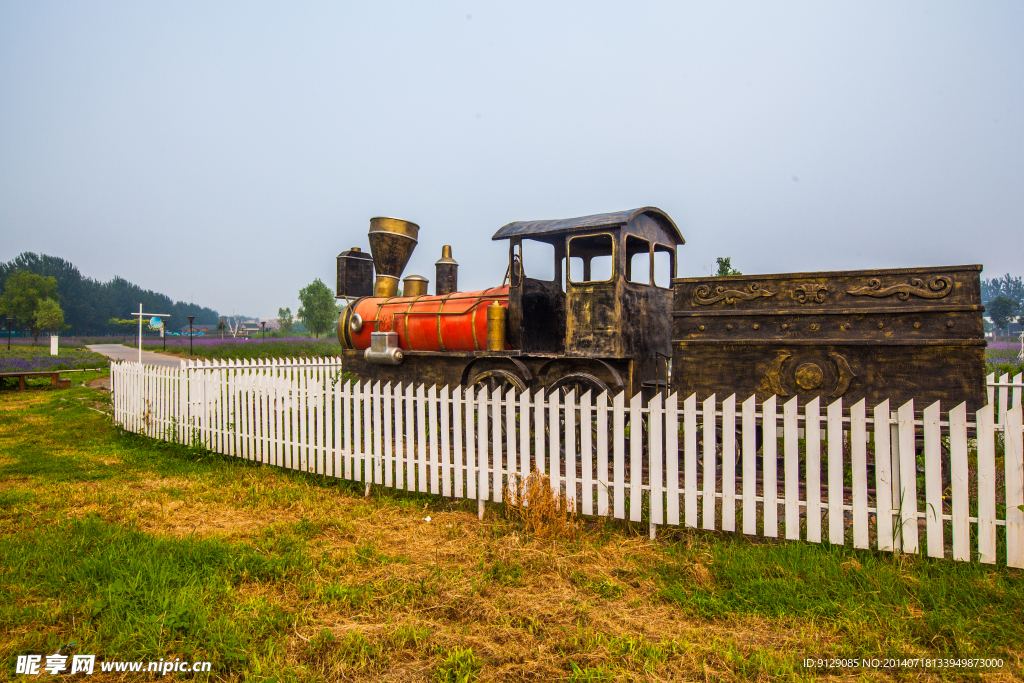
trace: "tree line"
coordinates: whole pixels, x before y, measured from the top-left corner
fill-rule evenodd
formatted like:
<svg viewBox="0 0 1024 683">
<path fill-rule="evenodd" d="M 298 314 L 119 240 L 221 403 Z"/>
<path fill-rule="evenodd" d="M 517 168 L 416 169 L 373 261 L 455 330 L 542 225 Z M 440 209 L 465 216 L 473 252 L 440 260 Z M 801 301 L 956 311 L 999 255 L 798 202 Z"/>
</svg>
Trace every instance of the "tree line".
<svg viewBox="0 0 1024 683">
<path fill-rule="evenodd" d="M 1012 277 L 1007 274 L 1000 278 L 994 278 L 981 281 L 981 295 L 982 301 L 986 308 L 986 314 L 992 321 L 997 330 L 1008 330 L 1008 324 L 1024 322 L 1024 277 Z"/>
<path fill-rule="evenodd" d="M 30 330 L 36 336 L 39 332 L 62 327 L 69 334 L 79 336 L 103 335 L 117 332 L 119 328 L 110 320 L 127 319 L 141 302 L 145 310 L 172 314 L 164 321 L 172 331 L 188 325 L 187 316 L 195 316 L 195 325 L 217 325 L 219 314 L 213 309 L 179 301 L 175 303 L 166 295 L 144 289 L 118 276 L 105 283 L 82 275 L 72 263 L 58 257 L 25 252 L 8 262 L 0 264 L 0 292 L 7 292 L 8 280 L 17 273 L 28 273 L 52 282 L 30 285 L 46 295 L 37 299 L 37 305 L 46 300 L 59 305 L 63 319 L 60 324 L 38 326 L 37 311 L 30 313 L 23 302 L 15 312 L 14 329 Z M 46 321 L 56 320 L 53 304 L 47 304 L 51 315 Z M 24 294 L 25 284 L 18 287 L 21 296 L 32 296 Z M 4 310 L 5 316 L 12 313 Z"/>
</svg>

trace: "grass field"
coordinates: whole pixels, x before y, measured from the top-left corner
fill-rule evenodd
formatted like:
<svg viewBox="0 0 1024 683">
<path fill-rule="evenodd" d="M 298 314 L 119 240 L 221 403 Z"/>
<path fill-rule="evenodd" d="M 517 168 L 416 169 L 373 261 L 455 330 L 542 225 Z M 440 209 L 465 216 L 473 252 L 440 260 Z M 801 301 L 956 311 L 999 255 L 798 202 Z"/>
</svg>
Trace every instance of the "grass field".
<svg viewBox="0 0 1024 683">
<path fill-rule="evenodd" d="M 247 339 L 241 338 L 198 337 L 194 339 L 191 348 L 192 358 L 219 359 L 284 358 L 305 358 L 335 356 L 339 354 L 340 348 L 338 341 L 333 335 L 316 338 L 300 336 L 276 338 L 277 337 Z M 153 351 L 189 357 L 190 349 L 188 337 L 170 339 L 164 344 L 159 340 L 143 339 L 143 349 Z M 126 342 L 126 346 L 135 346 L 131 343 Z"/>
<path fill-rule="evenodd" d="M 17 654 L 75 652 L 110 660 L 210 660 L 213 670 L 197 679 L 241 681 L 531 681 L 852 679 L 1017 680 L 1024 674 L 1024 572 L 914 557 L 691 531 L 663 531 L 654 543 L 626 524 L 590 520 L 582 527 L 548 524 L 541 535 L 528 530 L 508 508 L 490 504 L 483 522 L 477 521 L 475 504 L 377 489 L 364 499 L 362 486 L 253 464 L 123 433 L 105 416 L 105 394 L 79 386 L 68 390 L 0 391 L 0 658 L 12 678 Z M 804 658 L 1001 657 L 1005 666 L 976 674 L 957 669 L 803 668 Z M 147 675 L 96 673 L 90 680 L 137 680 Z"/>
</svg>

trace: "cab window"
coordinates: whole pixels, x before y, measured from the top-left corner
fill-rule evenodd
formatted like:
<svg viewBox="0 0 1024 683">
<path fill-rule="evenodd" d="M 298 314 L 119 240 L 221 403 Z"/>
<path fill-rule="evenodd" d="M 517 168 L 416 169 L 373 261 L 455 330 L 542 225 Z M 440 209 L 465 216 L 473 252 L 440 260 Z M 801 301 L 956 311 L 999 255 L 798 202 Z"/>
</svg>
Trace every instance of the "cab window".
<svg viewBox="0 0 1024 683">
<path fill-rule="evenodd" d="M 633 236 L 626 236 L 626 279 L 630 282 L 650 285 L 651 263 L 651 249 L 649 241 Z"/>
<path fill-rule="evenodd" d="M 568 245 L 568 280 L 574 284 L 610 281 L 614 274 L 614 241 L 610 233 L 570 238 Z"/>
</svg>

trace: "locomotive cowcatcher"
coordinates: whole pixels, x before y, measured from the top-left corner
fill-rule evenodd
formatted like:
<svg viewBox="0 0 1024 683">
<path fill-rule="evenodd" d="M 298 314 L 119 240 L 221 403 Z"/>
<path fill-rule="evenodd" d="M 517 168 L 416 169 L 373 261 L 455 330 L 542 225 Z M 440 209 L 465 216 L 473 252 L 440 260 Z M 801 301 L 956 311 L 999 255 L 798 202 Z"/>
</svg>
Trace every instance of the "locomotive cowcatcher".
<svg viewBox="0 0 1024 683">
<path fill-rule="evenodd" d="M 370 255 L 355 247 L 338 256 L 337 297 L 353 300 L 339 316 L 338 333 L 345 369 L 364 379 L 443 386 L 468 385 L 552 391 L 652 393 L 667 384 L 672 344 L 672 282 L 676 269 L 676 247 L 685 241 L 668 214 L 652 206 L 633 210 L 568 219 L 509 223 L 495 233 L 492 240 L 509 240 L 509 257 L 501 285 L 476 292 L 457 292 L 457 266 L 447 245 L 436 265 L 435 294 L 427 295 L 427 279 L 415 275 L 404 278 L 402 296 L 398 296 L 398 282 L 418 240 L 419 225 L 392 218 L 372 218 L 369 233 Z M 539 275 L 552 267 L 533 260 L 530 242 L 547 244 L 554 262 L 552 280 Z"/>
</svg>

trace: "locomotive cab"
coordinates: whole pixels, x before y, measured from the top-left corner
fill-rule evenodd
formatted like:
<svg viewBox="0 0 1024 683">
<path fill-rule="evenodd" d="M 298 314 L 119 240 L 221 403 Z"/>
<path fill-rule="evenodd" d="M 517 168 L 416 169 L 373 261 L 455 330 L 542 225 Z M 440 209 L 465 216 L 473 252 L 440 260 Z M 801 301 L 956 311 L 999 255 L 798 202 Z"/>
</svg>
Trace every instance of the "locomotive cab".
<svg viewBox="0 0 1024 683">
<path fill-rule="evenodd" d="M 560 358 L 544 369 L 561 375 L 554 384 L 568 385 L 570 376 L 577 376 L 576 384 L 587 386 L 586 376 L 599 380 L 588 385 L 599 390 L 613 380 L 610 389 L 629 388 L 631 394 L 645 387 L 664 385 L 667 379 L 667 359 L 671 352 L 672 279 L 676 268 L 675 247 L 685 242 L 674 222 L 660 209 L 647 208 L 561 220 L 508 223 L 492 239 L 509 239 L 509 271 L 508 342 L 524 354 L 555 354 Z M 523 252 L 530 240 L 551 245 L 554 259 L 553 280 L 530 277 L 540 269 Z"/>
</svg>

